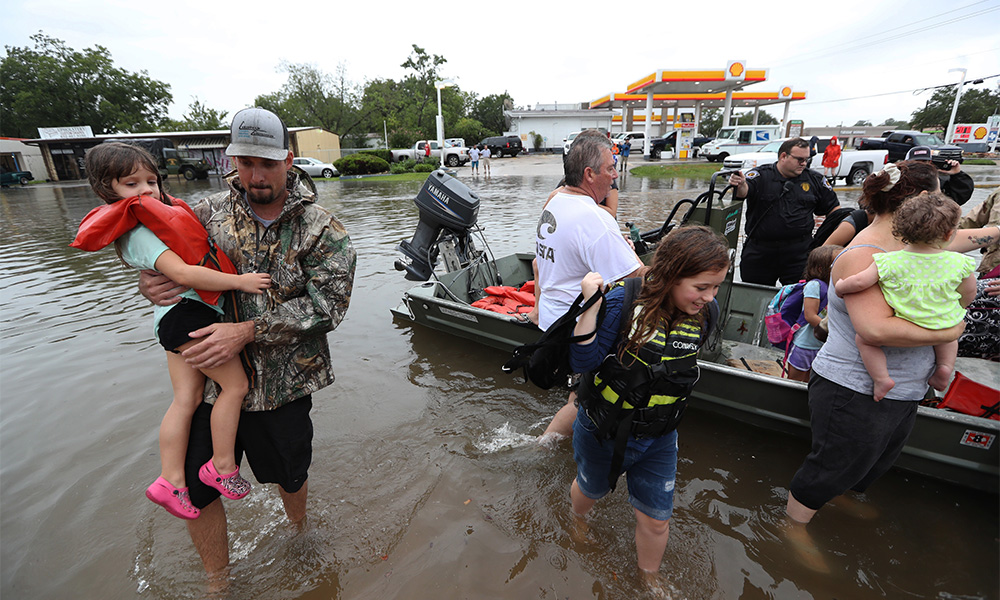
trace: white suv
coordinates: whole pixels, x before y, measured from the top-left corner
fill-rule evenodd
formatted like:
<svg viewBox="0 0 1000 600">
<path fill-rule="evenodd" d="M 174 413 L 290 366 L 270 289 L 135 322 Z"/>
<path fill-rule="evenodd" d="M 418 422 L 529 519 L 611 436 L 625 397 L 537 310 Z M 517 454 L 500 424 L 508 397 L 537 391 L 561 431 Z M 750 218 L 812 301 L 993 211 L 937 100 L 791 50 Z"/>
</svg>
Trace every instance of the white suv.
<svg viewBox="0 0 1000 600">
<path fill-rule="evenodd" d="M 563 156 L 569 155 L 568 154 L 573 141 L 582 131 L 575 131 L 568 134 L 566 138 L 563 139 Z"/>
</svg>

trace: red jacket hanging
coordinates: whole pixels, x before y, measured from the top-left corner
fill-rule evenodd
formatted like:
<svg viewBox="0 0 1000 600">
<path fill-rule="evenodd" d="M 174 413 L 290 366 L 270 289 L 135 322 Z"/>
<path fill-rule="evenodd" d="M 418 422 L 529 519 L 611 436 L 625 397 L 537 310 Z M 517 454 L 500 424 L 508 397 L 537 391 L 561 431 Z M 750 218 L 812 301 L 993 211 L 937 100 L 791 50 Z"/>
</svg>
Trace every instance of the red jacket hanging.
<svg viewBox="0 0 1000 600">
<path fill-rule="evenodd" d="M 69 246 L 88 251 L 97 251 L 109 245 L 139 224 L 146 226 L 172 251 L 189 265 L 204 266 L 227 274 L 237 274 L 236 268 L 225 254 L 217 250 L 193 210 L 183 201 L 167 196 L 173 205 L 168 205 L 149 196 L 129 198 L 97 207 L 85 216 L 80 225 L 77 236 Z M 195 290 L 203 301 L 216 306 L 223 292 Z"/>
</svg>

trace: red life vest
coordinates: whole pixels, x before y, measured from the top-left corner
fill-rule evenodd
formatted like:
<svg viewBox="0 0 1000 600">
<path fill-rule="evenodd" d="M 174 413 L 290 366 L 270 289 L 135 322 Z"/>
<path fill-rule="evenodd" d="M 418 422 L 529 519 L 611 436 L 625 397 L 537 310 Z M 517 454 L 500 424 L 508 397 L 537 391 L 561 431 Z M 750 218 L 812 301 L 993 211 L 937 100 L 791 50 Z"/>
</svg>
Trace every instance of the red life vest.
<svg viewBox="0 0 1000 600">
<path fill-rule="evenodd" d="M 534 281 L 529 281 L 518 290 L 510 286 L 490 286 L 483 288 L 487 296 L 471 304 L 474 307 L 502 314 L 522 314 L 530 312 L 534 307 L 535 302 L 534 291 Z"/>
<path fill-rule="evenodd" d="M 227 274 L 237 274 L 237 270 L 226 254 L 217 250 L 193 210 L 184 201 L 168 196 L 173 205 L 167 205 L 151 196 L 130 198 L 97 207 L 88 213 L 81 222 L 77 236 L 69 246 L 88 251 L 97 251 L 109 245 L 139 224 L 146 226 L 172 251 L 189 265 L 204 266 Z M 204 302 L 216 305 L 223 292 L 195 290 Z"/>
</svg>

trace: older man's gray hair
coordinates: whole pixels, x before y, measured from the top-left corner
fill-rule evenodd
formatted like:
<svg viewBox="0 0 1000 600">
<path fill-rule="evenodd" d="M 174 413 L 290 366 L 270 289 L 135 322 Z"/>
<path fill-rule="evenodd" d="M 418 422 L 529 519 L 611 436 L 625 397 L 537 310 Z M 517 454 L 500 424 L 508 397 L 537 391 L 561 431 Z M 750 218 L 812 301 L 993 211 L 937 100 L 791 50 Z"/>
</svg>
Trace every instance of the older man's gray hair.
<svg viewBox="0 0 1000 600">
<path fill-rule="evenodd" d="M 585 170 L 588 166 L 597 173 L 601 170 L 603 155 L 602 150 L 611 150 L 611 141 L 603 134 L 596 130 L 592 133 L 587 130 L 578 135 L 573 142 L 564 167 L 566 184 L 570 186 L 579 186 L 583 181 Z"/>
</svg>

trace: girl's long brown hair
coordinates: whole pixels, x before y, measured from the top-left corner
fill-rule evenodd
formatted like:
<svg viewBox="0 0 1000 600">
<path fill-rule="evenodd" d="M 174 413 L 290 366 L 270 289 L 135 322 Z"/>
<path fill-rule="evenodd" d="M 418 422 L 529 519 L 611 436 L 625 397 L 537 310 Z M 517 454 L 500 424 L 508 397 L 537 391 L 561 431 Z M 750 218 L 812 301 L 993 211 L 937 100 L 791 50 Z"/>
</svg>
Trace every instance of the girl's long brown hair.
<svg viewBox="0 0 1000 600">
<path fill-rule="evenodd" d="M 674 306 L 670 293 L 674 286 L 683 279 L 693 277 L 706 271 L 713 272 L 726 269 L 730 266 L 728 241 L 721 235 L 706 226 L 686 226 L 673 231 L 660 242 L 636 303 L 641 308 L 634 331 L 622 348 L 619 358 L 623 359 L 625 350 L 637 354 L 640 347 L 654 336 L 660 323 L 666 323 L 668 331 L 687 315 Z M 705 323 L 708 311 L 706 307 L 699 316 L 701 323 Z M 622 319 L 631 319 L 631 315 L 622 314 Z"/>
</svg>

